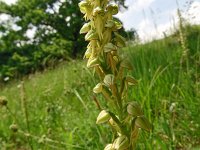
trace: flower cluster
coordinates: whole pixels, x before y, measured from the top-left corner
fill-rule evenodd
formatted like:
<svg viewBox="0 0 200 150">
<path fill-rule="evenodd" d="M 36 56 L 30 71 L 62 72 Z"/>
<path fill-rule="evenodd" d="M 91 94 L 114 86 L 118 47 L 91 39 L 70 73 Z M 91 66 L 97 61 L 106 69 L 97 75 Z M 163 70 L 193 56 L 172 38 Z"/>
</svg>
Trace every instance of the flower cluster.
<svg viewBox="0 0 200 150">
<path fill-rule="evenodd" d="M 125 75 L 126 70 L 132 70 L 132 65 L 125 59 L 121 59 L 118 54 L 118 50 L 126 45 L 125 38 L 121 36 L 118 32 L 119 29 L 122 28 L 122 24 L 118 21 L 112 17 L 118 13 L 118 6 L 113 4 L 109 4 L 108 0 L 84 0 L 79 3 L 80 10 L 84 15 L 84 17 L 87 22 L 83 26 L 80 31 L 81 34 L 85 34 L 85 40 L 89 42 L 84 57 L 88 59 L 87 64 L 87 68 L 93 68 L 100 78 L 100 82 L 94 87 L 93 92 L 96 93 L 101 93 L 104 97 L 107 103 L 107 108 L 101 111 L 97 119 L 96 123 L 99 124 L 104 123 L 108 123 L 114 131 L 112 143 L 108 144 L 105 148 L 105 150 L 133 150 L 135 146 L 135 142 L 137 138 L 138 134 L 140 128 L 150 131 L 151 127 L 150 123 L 148 121 L 144 116 L 139 104 L 134 101 L 131 102 L 128 98 L 127 92 L 130 85 L 136 85 L 137 81 L 133 77 Z"/>
</svg>

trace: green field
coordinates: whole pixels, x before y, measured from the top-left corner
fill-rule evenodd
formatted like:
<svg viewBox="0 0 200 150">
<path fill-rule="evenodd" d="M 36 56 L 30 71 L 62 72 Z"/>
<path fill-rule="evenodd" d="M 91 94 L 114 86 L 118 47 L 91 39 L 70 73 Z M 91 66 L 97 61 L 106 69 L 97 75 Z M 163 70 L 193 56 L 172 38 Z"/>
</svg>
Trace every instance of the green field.
<svg viewBox="0 0 200 150">
<path fill-rule="evenodd" d="M 76 60 L 60 64 L 56 69 L 50 69 L 43 72 L 30 75 L 24 78 L 24 84 L 20 81 L 13 81 L 1 87 L 0 92 L 0 96 L 6 96 L 8 100 L 8 107 L 0 106 L 0 150 L 27 150 L 31 149 L 38 150 L 102 150 L 106 144 L 111 140 L 111 131 L 107 125 L 100 126 L 95 124 L 99 111 L 94 101 L 94 97 L 92 90 L 98 81 L 92 71 L 86 68 L 86 63 L 82 60 Z M 143 45 L 129 46 L 122 50 L 124 57 L 128 57 L 135 68 L 131 73 L 138 81 L 138 85 L 132 88 L 129 94 L 130 100 L 136 100 L 142 105 L 145 115 L 153 125 L 153 131 L 149 134 L 142 130 L 137 145 L 137 150 L 200 150 L 200 26 L 187 27 L 185 33 L 187 37 L 186 43 L 189 50 L 187 56 L 182 57 L 183 50 L 180 43 L 178 34 Z M 18 131 L 14 132 L 10 129 L 13 124 L 17 125 Z M 97 99 L 103 103 L 102 97 L 97 96 Z"/>
</svg>

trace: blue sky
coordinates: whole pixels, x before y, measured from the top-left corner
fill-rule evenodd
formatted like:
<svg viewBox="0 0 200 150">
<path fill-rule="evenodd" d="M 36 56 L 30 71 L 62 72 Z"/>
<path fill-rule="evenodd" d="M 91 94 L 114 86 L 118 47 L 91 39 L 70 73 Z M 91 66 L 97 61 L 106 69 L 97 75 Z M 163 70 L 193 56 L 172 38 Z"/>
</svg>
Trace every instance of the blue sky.
<svg viewBox="0 0 200 150">
<path fill-rule="evenodd" d="M 174 28 L 178 21 L 177 14 L 177 10 L 178 6 L 177 5 L 176 0 L 126 0 L 126 5 L 128 6 L 128 10 L 124 10 L 117 15 L 117 16 L 123 23 L 126 30 L 133 28 L 137 30 L 139 36 L 142 41 L 148 41 L 156 38 L 160 38 L 163 36 L 163 32 L 167 33 L 165 34 L 170 34 L 170 32 L 173 32 Z M 177 0 L 178 2 L 179 7 L 183 12 L 182 14 L 184 18 L 185 18 L 191 22 L 191 23 L 200 24 L 200 0 Z M 12 4 L 16 2 L 16 0 L 0 0 L 0 1 L 4 1 L 9 4 Z M 187 4 L 187 1 L 192 1 L 194 2 L 190 5 Z M 30 36 L 34 33 L 30 31 Z M 1 15 L 0 19 L 4 19 Z M 195 15 L 195 18 L 191 18 L 194 17 Z"/>
<path fill-rule="evenodd" d="M 176 25 L 178 21 L 177 14 L 177 8 L 179 7 L 182 11 L 182 13 L 183 17 L 190 21 L 191 23 L 200 24 L 200 0 L 193 0 L 193 3 L 189 6 L 187 0 L 177 0 L 178 2 L 178 6 L 176 0 L 126 0 L 126 4 L 129 8 L 125 11 L 119 13 L 117 16 L 124 24 L 125 29 L 129 29 L 132 28 L 136 29 L 141 39 L 145 41 L 151 40 L 156 38 L 160 38 L 163 36 L 163 32 L 167 33 L 165 34 L 171 34 L 169 33 L 174 31 L 174 25 Z M 197 18 L 195 18 L 191 19 L 193 15 Z"/>
</svg>

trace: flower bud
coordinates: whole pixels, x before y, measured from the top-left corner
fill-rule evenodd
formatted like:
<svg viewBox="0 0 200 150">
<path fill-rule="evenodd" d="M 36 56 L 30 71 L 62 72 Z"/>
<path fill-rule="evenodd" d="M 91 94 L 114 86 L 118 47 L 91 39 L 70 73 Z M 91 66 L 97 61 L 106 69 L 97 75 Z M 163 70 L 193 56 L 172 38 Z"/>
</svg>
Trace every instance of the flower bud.
<svg viewBox="0 0 200 150">
<path fill-rule="evenodd" d="M 129 103 L 127 107 L 127 112 L 134 117 L 141 116 L 143 115 L 143 113 L 140 106 L 137 102 L 134 101 L 134 102 Z"/>
<path fill-rule="evenodd" d="M 109 113 L 105 110 L 102 110 L 99 114 L 96 121 L 96 124 L 99 124 L 107 122 L 111 117 Z"/>
<path fill-rule="evenodd" d="M 115 30 L 118 30 L 122 28 L 122 24 L 118 21 L 113 22 L 115 23 Z"/>
<path fill-rule="evenodd" d="M 88 2 L 86 1 L 82 1 L 78 4 L 80 9 L 80 10 L 84 15 L 86 12 L 86 7 L 88 6 Z"/>
<path fill-rule="evenodd" d="M 109 74 L 105 76 L 104 81 L 104 82 L 106 86 L 110 86 L 113 85 L 114 81 L 114 75 L 110 74 Z"/>
<path fill-rule="evenodd" d="M 103 13 L 103 9 L 99 7 L 96 7 L 93 12 L 93 16 L 95 16 L 101 13 Z"/>
<path fill-rule="evenodd" d="M 90 29 L 90 23 L 85 23 L 80 30 L 80 34 L 87 33 Z"/>
<path fill-rule="evenodd" d="M 85 35 L 85 40 L 87 41 L 94 40 L 98 39 L 98 35 L 95 31 L 91 30 Z"/>
<path fill-rule="evenodd" d="M 127 81 L 128 85 L 136 85 L 137 83 L 137 79 L 136 81 L 133 77 L 127 76 L 126 79 L 126 83 Z"/>
<path fill-rule="evenodd" d="M 128 148 L 129 146 L 129 142 L 128 138 L 124 135 L 123 135 L 119 137 L 115 140 L 115 143 L 114 148 L 117 150 L 124 150 Z"/>
<path fill-rule="evenodd" d="M 119 133 L 121 133 L 121 130 L 117 123 L 111 118 L 110 118 L 109 122 L 112 127 Z"/>
<path fill-rule="evenodd" d="M 92 53 L 92 52 L 91 48 L 88 48 L 85 53 L 84 56 L 84 58 L 90 58 L 90 57 Z"/>
<path fill-rule="evenodd" d="M 120 65 L 121 67 L 126 68 L 130 70 L 134 69 L 133 68 L 130 62 L 126 60 L 123 60 Z"/>
<path fill-rule="evenodd" d="M 93 92 L 96 93 L 101 93 L 103 88 L 103 87 L 102 83 L 98 83 L 93 89 Z"/>
<path fill-rule="evenodd" d="M 105 25 L 105 27 L 112 28 L 115 26 L 115 21 L 113 20 L 108 20 Z"/>
<path fill-rule="evenodd" d="M 116 15 L 117 14 L 119 10 L 118 11 L 118 6 L 114 4 L 110 4 L 112 5 L 108 5 L 107 8 L 108 11 L 111 12 L 112 15 Z"/>
<path fill-rule="evenodd" d="M 140 128 L 145 129 L 143 130 L 149 131 L 153 128 L 152 127 L 148 120 L 143 116 L 139 116 L 139 118 L 138 116 L 135 122 L 135 125 Z"/>
<path fill-rule="evenodd" d="M 122 47 L 126 46 L 126 39 L 120 35 L 116 32 L 114 32 L 115 36 L 115 40 L 116 44 L 118 47 Z"/>
<path fill-rule="evenodd" d="M 98 59 L 94 57 L 90 57 L 88 60 L 87 65 L 88 68 L 93 67 L 99 65 L 98 60 Z"/>
<path fill-rule="evenodd" d="M 110 43 L 107 43 L 104 47 L 104 52 L 109 52 L 118 50 L 117 49 L 117 48 L 114 44 Z"/>
</svg>

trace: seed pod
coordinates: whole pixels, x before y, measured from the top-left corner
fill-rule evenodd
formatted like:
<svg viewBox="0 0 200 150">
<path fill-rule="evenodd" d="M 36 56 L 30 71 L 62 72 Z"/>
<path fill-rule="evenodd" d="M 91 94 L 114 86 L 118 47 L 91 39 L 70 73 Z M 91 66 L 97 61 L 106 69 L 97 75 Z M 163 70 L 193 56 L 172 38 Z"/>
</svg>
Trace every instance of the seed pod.
<svg viewBox="0 0 200 150">
<path fill-rule="evenodd" d="M 143 115 L 143 113 L 140 106 L 137 102 L 133 101 L 134 102 L 130 102 L 127 107 L 127 112 L 134 117 L 141 116 Z"/>
<path fill-rule="evenodd" d="M 1 96 L 0 99 L 0 106 L 6 106 L 8 102 L 6 97 L 5 96 Z"/>
<path fill-rule="evenodd" d="M 124 135 L 123 135 L 119 137 L 115 140 L 115 143 L 114 148 L 117 150 L 124 150 L 128 148 L 129 146 L 129 142 L 128 138 Z"/>
<path fill-rule="evenodd" d="M 103 87 L 102 83 L 98 83 L 93 89 L 93 92 L 96 93 L 101 93 L 103 88 Z"/>
<path fill-rule="evenodd" d="M 96 124 L 99 124 L 107 122 L 111 117 L 109 113 L 105 110 L 102 110 L 99 114 L 96 121 Z"/>
<path fill-rule="evenodd" d="M 152 127 L 148 120 L 143 116 L 139 116 L 139 118 L 138 116 L 135 122 L 135 125 L 140 128 L 145 129 L 143 130 L 149 131 L 153 128 Z"/>
<path fill-rule="evenodd" d="M 16 124 L 12 124 L 11 126 L 10 124 L 10 128 L 9 126 L 10 130 L 12 130 L 13 132 L 17 132 L 18 130 L 18 126 Z"/>
</svg>

